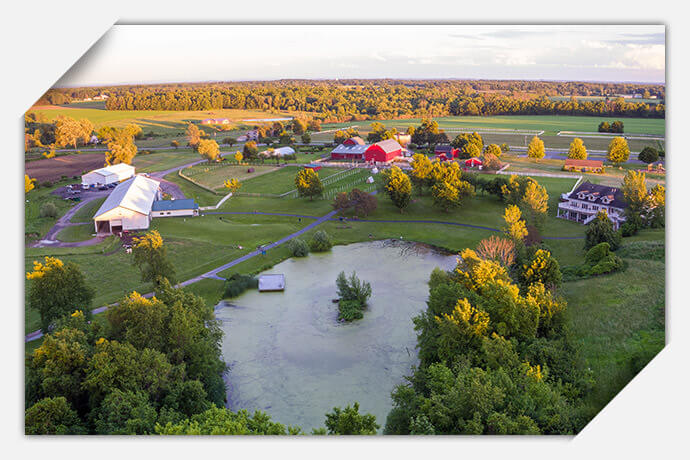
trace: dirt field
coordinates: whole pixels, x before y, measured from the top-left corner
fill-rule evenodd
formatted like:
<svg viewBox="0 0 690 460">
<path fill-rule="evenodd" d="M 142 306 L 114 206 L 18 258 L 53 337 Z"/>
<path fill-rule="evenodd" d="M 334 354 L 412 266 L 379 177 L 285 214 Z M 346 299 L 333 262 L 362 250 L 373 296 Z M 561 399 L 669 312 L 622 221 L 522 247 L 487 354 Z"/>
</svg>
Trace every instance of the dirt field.
<svg viewBox="0 0 690 460">
<path fill-rule="evenodd" d="M 70 177 L 75 176 L 81 176 L 83 172 L 103 167 L 105 163 L 105 155 L 102 153 L 94 153 L 73 155 L 30 161 L 25 164 L 25 171 L 30 177 L 38 180 L 39 182 L 56 180 L 64 176 Z"/>
</svg>

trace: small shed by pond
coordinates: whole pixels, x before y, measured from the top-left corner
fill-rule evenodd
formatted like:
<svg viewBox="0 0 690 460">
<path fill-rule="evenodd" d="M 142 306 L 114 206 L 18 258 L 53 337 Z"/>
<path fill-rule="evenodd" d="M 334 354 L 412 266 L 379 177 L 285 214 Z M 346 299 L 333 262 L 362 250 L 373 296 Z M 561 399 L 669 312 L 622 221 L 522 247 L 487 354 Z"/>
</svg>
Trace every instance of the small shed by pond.
<svg viewBox="0 0 690 460">
<path fill-rule="evenodd" d="M 258 288 L 259 292 L 283 291 L 285 288 L 285 278 L 283 274 L 267 274 L 259 276 L 258 284 Z"/>
</svg>

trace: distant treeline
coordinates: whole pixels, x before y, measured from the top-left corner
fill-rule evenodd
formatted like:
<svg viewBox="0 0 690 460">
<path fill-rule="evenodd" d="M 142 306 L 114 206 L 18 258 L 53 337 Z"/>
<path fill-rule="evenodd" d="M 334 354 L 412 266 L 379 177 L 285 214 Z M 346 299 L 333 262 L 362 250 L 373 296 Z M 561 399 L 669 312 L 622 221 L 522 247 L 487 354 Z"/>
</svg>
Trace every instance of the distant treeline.
<svg viewBox="0 0 690 460">
<path fill-rule="evenodd" d="M 108 110 L 196 110 L 241 109 L 309 112 L 315 118 L 327 122 L 374 119 L 451 116 L 456 115 L 578 115 L 665 118 L 665 107 L 662 102 L 665 95 L 665 85 L 618 83 L 589 83 L 581 82 L 426 80 L 415 81 L 397 80 L 284 80 L 267 82 L 200 83 L 90 88 L 50 89 L 38 103 L 60 104 L 101 94 L 109 95 L 105 105 Z M 574 98 L 564 101 L 553 101 L 548 98 L 555 95 L 586 96 L 606 96 L 609 100 L 579 101 Z M 635 94 L 658 97 L 660 104 L 650 104 L 614 96 L 621 94 Z"/>
</svg>

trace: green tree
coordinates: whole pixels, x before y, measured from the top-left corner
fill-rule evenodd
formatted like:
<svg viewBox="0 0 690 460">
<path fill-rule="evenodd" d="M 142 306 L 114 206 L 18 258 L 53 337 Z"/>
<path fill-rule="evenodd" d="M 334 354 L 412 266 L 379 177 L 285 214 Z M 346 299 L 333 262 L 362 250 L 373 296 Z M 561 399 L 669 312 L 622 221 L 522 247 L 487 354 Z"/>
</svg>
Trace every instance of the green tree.
<svg viewBox="0 0 690 460">
<path fill-rule="evenodd" d="M 142 275 L 142 281 L 152 283 L 157 287 L 164 278 L 174 284 L 176 276 L 176 271 L 174 267 L 167 257 L 167 250 L 163 243 L 163 238 L 157 230 L 153 230 L 140 237 L 134 237 L 132 251 L 133 255 L 133 264 L 138 267 Z"/>
<path fill-rule="evenodd" d="M 648 164 L 653 163 L 659 160 L 659 152 L 654 148 L 649 146 L 645 146 L 638 155 L 638 159 L 643 162 Z"/>
<path fill-rule="evenodd" d="M 630 152 L 627 142 L 624 137 L 614 137 L 611 141 L 608 147 L 607 154 L 607 159 L 614 164 L 618 164 L 626 162 L 629 158 Z"/>
<path fill-rule="evenodd" d="M 67 116 L 59 115 L 55 121 L 55 142 L 58 147 L 64 147 L 71 144 L 75 150 L 79 143 L 85 143 L 89 142 L 93 129 L 93 125 L 88 119 L 77 120 Z"/>
<path fill-rule="evenodd" d="M 326 419 L 325 424 L 329 434 L 334 435 L 375 435 L 380 427 L 376 422 L 375 416 L 371 414 L 359 414 L 359 403 L 355 402 L 352 406 L 348 405 L 346 408 L 334 407 L 332 412 L 326 414 Z"/>
<path fill-rule="evenodd" d="M 123 391 L 116 388 L 104 398 L 103 402 L 92 412 L 96 434 L 131 435 L 138 435 L 153 434 L 158 413 L 150 403 L 147 395 L 141 391 Z"/>
<path fill-rule="evenodd" d="M 301 136 L 301 142 L 305 144 L 310 144 L 311 142 L 311 135 L 308 133 L 310 132 L 304 132 Z"/>
<path fill-rule="evenodd" d="M 317 230 L 314 234 L 311 239 L 309 245 L 311 251 L 316 252 L 323 252 L 328 251 L 332 248 L 333 244 L 330 235 L 326 232 L 322 230 Z"/>
<path fill-rule="evenodd" d="M 518 278 L 521 285 L 524 289 L 535 283 L 540 283 L 550 289 L 556 288 L 561 285 L 562 277 L 558 261 L 551 255 L 550 251 L 541 248 L 535 250 L 524 264 L 521 264 Z"/>
<path fill-rule="evenodd" d="M 541 229 L 545 223 L 548 210 L 548 203 L 549 197 L 545 187 L 541 186 L 534 179 L 527 182 L 524 194 L 520 203 L 520 206 L 525 216 L 527 223 L 537 228 Z"/>
<path fill-rule="evenodd" d="M 197 126 L 191 123 L 189 123 L 186 130 L 186 136 L 188 141 L 188 145 L 193 148 L 191 149 L 197 150 L 197 149 L 202 137 L 202 133 L 201 129 Z"/>
<path fill-rule="evenodd" d="M 106 152 L 106 162 L 109 164 L 118 164 L 120 163 L 131 164 L 138 151 L 134 141 L 136 135 L 141 132 L 141 128 L 134 124 L 129 124 L 124 128 L 112 128 L 109 133 L 103 137 L 107 143 L 108 149 Z"/>
<path fill-rule="evenodd" d="M 571 159 L 586 160 L 587 158 L 587 152 L 584 144 L 582 140 L 576 137 L 571 143 L 569 149 L 567 157 Z"/>
<path fill-rule="evenodd" d="M 292 130 L 295 135 L 301 135 L 305 133 L 307 128 L 307 123 L 300 119 L 296 118 L 292 120 Z"/>
<path fill-rule="evenodd" d="M 301 434 L 301 429 L 294 427 L 285 428 L 282 424 L 272 421 L 269 415 L 259 411 L 250 416 L 246 410 L 241 410 L 235 413 L 225 408 L 214 407 L 202 413 L 193 416 L 178 423 L 169 422 L 164 425 L 156 424 L 156 433 L 163 435 L 274 435 Z"/>
<path fill-rule="evenodd" d="M 502 151 L 501 147 L 500 147 L 496 144 L 490 144 L 485 148 L 484 153 L 484 155 L 490 154 L 496 156 L 494 157 L 500 158 Z"/>
<path fill-rule="evenodd" d="M 545 156 L 545 150 L 543 141 L 536 136 L 534 136 L 530 142 L 527 149 L 527 157 L 537 160 L 537 161 Z"/>
<path fill-rule="evenodd" d="M 428 156 L 421 154 L 414 154 L 411 163 L 412 169 L 410 174 L 410 178 L 412 182 L 417 189 L 419 194 L 421 195 L 425 185 L 429 185 L 433 166 L 431 161 Z"/>
<path fill-rule="evenodd" d="M 94 292 L 87 284 L 84 276 L 78 266 L 72 262 L 64 263 L 59 259 L 52 257 L 45 257 L 44 264 L 34 260 L 32 272 L 27 273 L 27 278 L 30 282 L 28 289 L 28 297 L 29 305 L 41 315 L 41 328 L 44 333 L 48 331 L 56 320 L 77 310 L 82 310 L 89 316 Z"/>
<path fill-rule="evenodd" d="M 258 153 L 258 149 L 257 145 L 255 141 L 249 141 L 247 142 L 246 142 L 243 148 L 243 152 L 242 152 L 245 159 L 250 160 L 255 160 L 257 157 Z"/>
<path fill-rule="evenodd" d="M 65 398 L 60 396 L 53 398 L 45 398 L 39 401 L 26 410 L 25 415 L 25 434 L 30 435 L 63 435 L 86 434 L 86 430 L 82 425 L 77 413 Z"/>
<path fill-rule="evenodd" d="M 304 168 L 299 171 L 295 178 L 295 185 L 298 191 L 299 196 L 309 197 L 312 201 L 314 197 L 322 196 L 324 189 L 324 187 L 319 178 L 317 172 L 310 168 Z"/>
<path fill-rule="evenodd" d="M 615 251 L 621 245 L 621 233 L 614 230 L 613 225 L 606 212 L 602 210 L 598 212 L 596 218 L 587 225 L 586 236 L 585 249 L 589 249 L 599 244 L 604 242 L 608 243 L 610 248 Z"/>
</svg>

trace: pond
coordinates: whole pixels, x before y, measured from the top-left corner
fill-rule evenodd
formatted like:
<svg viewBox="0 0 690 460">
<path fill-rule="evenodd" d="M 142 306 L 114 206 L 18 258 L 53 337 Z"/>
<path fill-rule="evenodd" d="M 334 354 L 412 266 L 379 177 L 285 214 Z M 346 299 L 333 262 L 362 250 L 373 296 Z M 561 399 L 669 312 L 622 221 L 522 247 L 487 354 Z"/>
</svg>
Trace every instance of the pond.
<svg viewBox="0 0 690 460">
<path fill-rule="evenodd" d="M 226 376 L 228 407 L 235 411 L 241 409 L 267 411 L 274 420 L 284 424 L 301 426 L 305 431 L 324 426 L 325 414 L 335 407 L 360 402 L 360 413 L 373 413 L 382 427 L 392 406 L 390 394 L 417 363 L 416 338 L 412 320 L 424 307 L 428 294 L 427 280 L 434 267 L 449 269 L 455 266 L 456 256 L 443 255 L 424 246 L 394 241 L 380 241 L 333 247 L 332 251 L 284 261 L 265 273 L 284 273 L 286 282 L 285 292 L 266 292 L 250 291 L 228 302 L 221 302 L 215 309 L 225 334 L 222 351 L 230 370 Z M 363 319 L 348 323 L 338 323 L 335 280 L 339 272 L 344 270 L 348 274 L 354 270 L 360 278 L 371 283 L 373 293 Z"/>
</svg>

